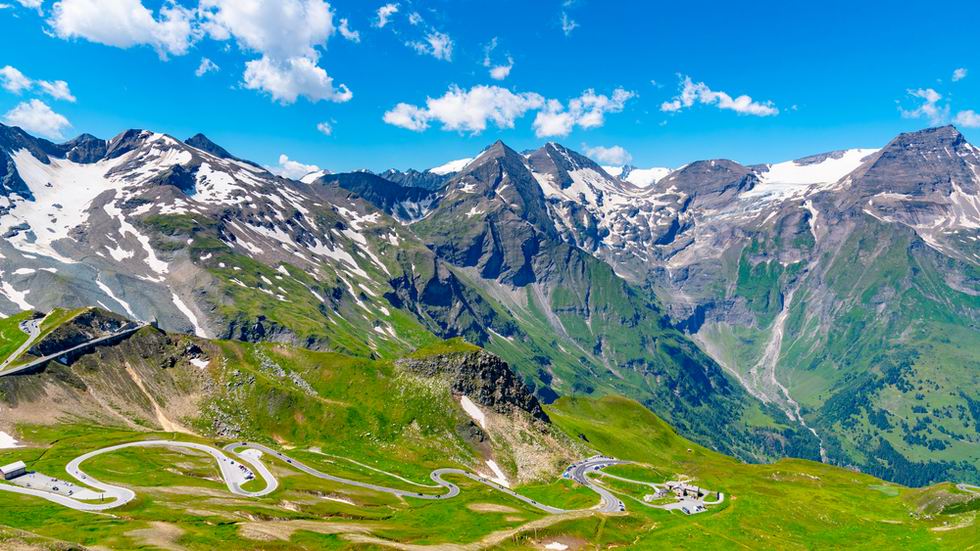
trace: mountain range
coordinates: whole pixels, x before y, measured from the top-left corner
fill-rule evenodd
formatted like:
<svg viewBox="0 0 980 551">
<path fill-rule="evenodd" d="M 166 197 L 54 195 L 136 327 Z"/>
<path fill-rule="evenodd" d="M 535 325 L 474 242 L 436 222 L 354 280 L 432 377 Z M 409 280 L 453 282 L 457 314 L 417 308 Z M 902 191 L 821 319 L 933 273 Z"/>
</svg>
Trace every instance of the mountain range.
<svg viewBox="0 0 980 551">
<path fill-rule="evenodd" d="M 879 149 L 842 150 L 775 164 L 747 166 L 725 159 L 696 161 L 675 170 L 608 169 L 557 143 L 522 154 L 497 141 L 474 157 L 426 171 L 326 174 L 291 181 L 227 151 L 200 134 L 184 141 L 147 130 L 128 130 L 107 141 L 86 134 L 59 145 L 0 124 L 0 313 L 96 306 L 173 331 L 247 342 L 270 341 L 375 360 L 390 360 L 445 339 L 461 337 L 506 359 L 533 394 L 547 405 L 560 396 L 622 394 L 635 399 L 699 444 L 755 462 L 791 455 L 846 466 L 906 484 L 980 479 L 980 340 L 977 324 L 980 307 L 980 151 L 951 126 L 900 135 Z"/>
</svg>

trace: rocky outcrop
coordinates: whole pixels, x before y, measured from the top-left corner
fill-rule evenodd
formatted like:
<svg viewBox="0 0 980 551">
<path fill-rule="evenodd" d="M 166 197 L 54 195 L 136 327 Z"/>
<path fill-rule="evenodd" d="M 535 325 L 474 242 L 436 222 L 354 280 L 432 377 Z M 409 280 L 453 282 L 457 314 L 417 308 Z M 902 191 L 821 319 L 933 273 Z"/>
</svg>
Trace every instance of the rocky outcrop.
<svg viewBox="0 0 980 551">
<path fill-rule="evenodd" d="M 40 357 L 57 353 L 95 339 L 106 337 L 136 326 L 133 322 L 122 316 L 97 308 L 92 308 L 79 314 L 67 322 L 58 327 L 42 338 L 28 350 L 29 354 Z"/>
<path fill-rule="evenodd" d="M 419 359 L 405 359 L 398 362 L 400 367 L 412 373 L 426 377 L 439 377 L 447 380 L 453 393 L 466 396 L 475 402 L 502 414 L 510 414 L 519 409 L 544 422 L 551 422 L 537 399 L 511 369 L 509 365 L 497 356 L 482 350 L 470 352 L 460 352 L 431 356 Z"/>
</svg>

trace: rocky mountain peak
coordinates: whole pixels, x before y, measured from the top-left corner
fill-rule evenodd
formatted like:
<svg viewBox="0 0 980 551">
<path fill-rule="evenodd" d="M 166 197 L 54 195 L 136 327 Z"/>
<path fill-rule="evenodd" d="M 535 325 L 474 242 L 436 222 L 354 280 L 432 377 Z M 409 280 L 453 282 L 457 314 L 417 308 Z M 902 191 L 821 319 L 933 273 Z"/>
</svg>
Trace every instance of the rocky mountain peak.
<svg viewBox="0 0 980 551">
<path fill-rule="evenodd" d="M 193 136 L 185 140 L 184 143 L 222 159 L 236 159 L 227 150 L 215 143 L 202 133 L 198 133 Z"/>
<path fill-rule="evenodd" d="M 74 162 L 86 164 L 93 163 L 103 158 L 106 154 L 108 145 L 107 141 L 88 134 L 82 134 L 77 137 L 69 141 L 62 144 L 66 158 Z"/>
<path fill-rule="evenodd" d="M 976 173 L 980 168 L 980 154 L 955 127 L 948 125 L 900 134 L 852 175 L 853 186 L 862 192 L 861 196 L 891 193 L 922 197 L 936 193 L 947 195 L 959 189 L 968 194 L 976 194 L 980 186 Z"/>
<path fill-rule="evenodd" d="M 663 189 L 675 188 L 702 203 L 706 202 L 712 205 L 720 205 L 742 191 L 752 189 L 757 181 L 755 174 L 748 168 L 736 162 L 725 159 L 696 161 L 672 173 L 658 182 L 657 187 Z"/>
</svg>

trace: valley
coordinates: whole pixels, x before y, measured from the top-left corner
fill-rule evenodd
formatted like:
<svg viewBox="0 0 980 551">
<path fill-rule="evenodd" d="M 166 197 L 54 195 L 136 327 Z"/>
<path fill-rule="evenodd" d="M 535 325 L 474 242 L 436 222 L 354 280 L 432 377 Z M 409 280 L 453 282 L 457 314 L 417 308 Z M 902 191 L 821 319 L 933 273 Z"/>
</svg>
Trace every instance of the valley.
<svg viewBox="0 0 980 551">
<path fill-rule="evenodd" d="M 8 167 L 0 216 L 0 292 L 2 431 L 21 447 L 0 449 L 0 462 L 23 461 L 40 475 L 68 474 L 87 497 L 102 491 L 99 502 L 6 485 L 0 501 L 41 515 L 11 524 L 0 536 L 26 542 L 55 538 L 83 545 L 207 548 L 220 539 L 229 548 L 275 547 L 279 543 L 343 548 L 447 545 L 524 548 L 562 541 L 657 546 L 667 536 L 714 546 L 721 535 L 753 548 L 803 548 L 803 541 L 838 545 L 858 530 L 870 544 L 905 538 L 913 548 L 956 547 L 976 535 L 974 493 L 980 459 L 976 454 L 976 255 L 972 245 L 978 152 L 949 126 L 901 136 L 882 149 L 836 152 L 785 163 L 748 167 L 726 160 L 699 161 L 649 179 L 623 179 L 559 143 L 521 154 L 499 141 L 471 159 L 439 167 L 440 173 L 318 174 L 291 181 L 240 159 L 200 135 L 186 141 L 135 129 L 105 141 L 88 136 L 57 145 L 2 126 L 0 149 Z M 785 530 L 777 525 L 813 508 L 826 517 Z M 81 530 L 67 535 L 46 530 L 43 519 L 71 520 Z M 70 190 L 81 210 L 66 218 L 54 204 Z M 881 190 L 883 177 L 889 189 L 915 180 L 907 194 Z M 86 511 L 104 512 L 121 521 L 90 520 Z M 909 150 L 928 160 L 908 167 Z"/>
</svg>

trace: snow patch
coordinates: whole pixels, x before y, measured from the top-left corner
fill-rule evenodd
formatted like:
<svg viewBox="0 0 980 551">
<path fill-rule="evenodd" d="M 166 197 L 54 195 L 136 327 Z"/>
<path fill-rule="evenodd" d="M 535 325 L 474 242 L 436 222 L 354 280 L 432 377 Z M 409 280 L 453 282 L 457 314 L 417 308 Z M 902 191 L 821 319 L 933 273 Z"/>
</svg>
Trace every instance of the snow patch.
<svg viewBox="0 0 980 551">
<path fill-rule="evenodd" d="M 463 395 L 460 399 L 461 405 L 466 413 L 475 421 L 479 424 L 482 429 L 486 430 L 486 416 L 475 403 L 470 400 L 467 396 Z"/>
<path fill-rule="evenodd" d="M 206 338 L 209 336 L 203 327 L 202 327 L 193 311 L 187 306 L 175 292 L 172 292 L 172 300 L 174 304 L 178 309 L 191 323 L 194 328 L 195 334 L 199 337 Z"/>
<path fill-rule="evenodd" d="M 22 447 L 18 443 L 18 441 L 6 432 L 0 431 L 0 449 L 9 449 Z"/>
<path fill-rule="evenodd" d="M 494 476 L 488 478 L 493 481 L 507 488 L 510 488 L 510 483 L 502 469 L 498 466 L 494 460 L 487 460 L 486 464 L 491 470 Z"/>
<path fill-rule="evenodd" d="M 459 172 L 465 168 L 474 159 L 470 158 L 465 158 L 463 159 L 454 160 L 430 169 L 427 171 L 442 176 Z"/>
</svg>

